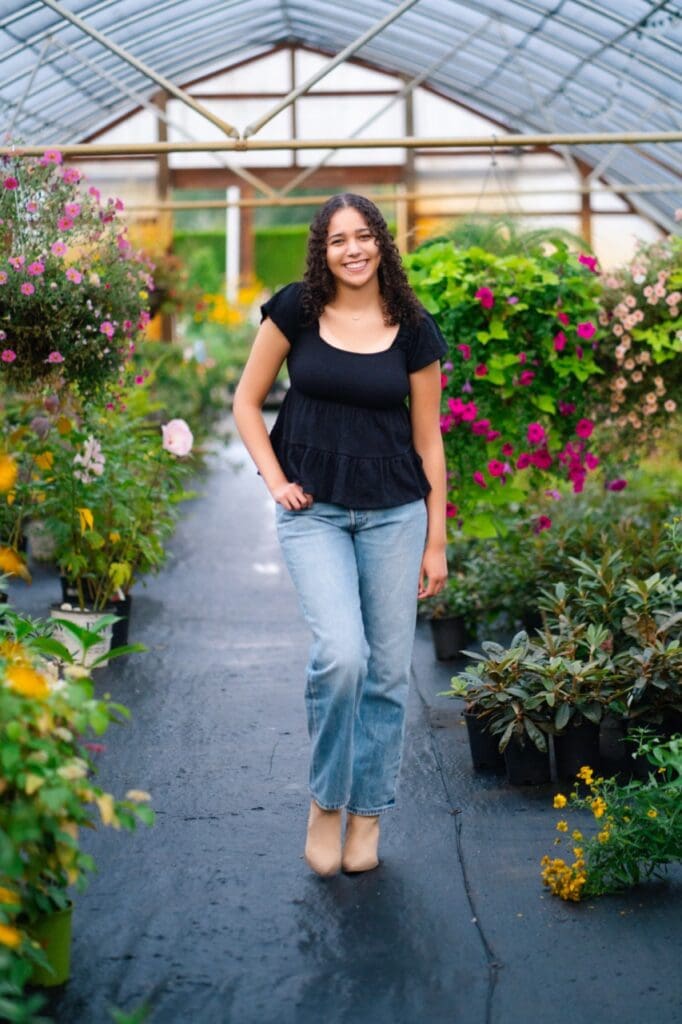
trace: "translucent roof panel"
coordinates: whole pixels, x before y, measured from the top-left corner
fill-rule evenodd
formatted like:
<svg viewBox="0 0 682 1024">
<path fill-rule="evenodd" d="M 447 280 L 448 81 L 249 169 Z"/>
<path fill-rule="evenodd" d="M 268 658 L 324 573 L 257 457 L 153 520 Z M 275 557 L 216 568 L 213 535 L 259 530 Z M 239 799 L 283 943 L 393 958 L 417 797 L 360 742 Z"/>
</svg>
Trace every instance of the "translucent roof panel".
<svg viewBox="0 0 682 1024">
<path fill-rule="evenodd" d="M 356 59 L 381 71 L 414 77 L 432 68 L 424 84 L 514 132 L 671 131 L 682 127 L 682 0 L 419 0 L 358 50 Z M 347 0 L 341 11 L 336 0 L 112 0 L 4 0 L 0 5 L 0 91 L 4 134 L 27 143 L 67 143 L 87 140 L 158 93 L 158 84 L 63 15 L 69 11 L 141 62 L 181 87 L 280 45 L 300 45 L 335 55 L 399 7 L 397 0 Z M 682 204 L 682 144 L 574 147 L 572 152 L 615 184 L 653 187 L 631 197 L 633 205 L 668 228 L 674 227 L 674 210 Z"/>
</svg>

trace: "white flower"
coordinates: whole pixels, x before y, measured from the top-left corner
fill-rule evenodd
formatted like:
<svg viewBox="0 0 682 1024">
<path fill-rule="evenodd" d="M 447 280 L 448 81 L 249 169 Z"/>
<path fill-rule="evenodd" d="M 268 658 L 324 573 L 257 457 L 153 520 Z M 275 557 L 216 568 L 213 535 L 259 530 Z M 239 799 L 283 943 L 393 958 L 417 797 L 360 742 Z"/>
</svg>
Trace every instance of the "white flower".
<svg viewBox="0 0 682 1024">
<path fill-rule="evenodd" d="M 106 459 L 102 452 L 100 443 L 91 435 L 85 443 L 83 454 L 77 453 L 73 460 L 74 465 L 81 465 L 83 470 L 74 470 L 74 476 L 78 479 L 85 483 L 90 483 L 94 476 L 101 476 L 103 472 Z"/>
<path fill-rule="evenodd" d="M 187 455 L 191 452 L 193 444 L 193 435 L 187 423 L 182 419 L 173 419 L 161 427 L 163 436 L 162 445 L 164 449 L 174 455 L 182 457 Z"/>
</svg>

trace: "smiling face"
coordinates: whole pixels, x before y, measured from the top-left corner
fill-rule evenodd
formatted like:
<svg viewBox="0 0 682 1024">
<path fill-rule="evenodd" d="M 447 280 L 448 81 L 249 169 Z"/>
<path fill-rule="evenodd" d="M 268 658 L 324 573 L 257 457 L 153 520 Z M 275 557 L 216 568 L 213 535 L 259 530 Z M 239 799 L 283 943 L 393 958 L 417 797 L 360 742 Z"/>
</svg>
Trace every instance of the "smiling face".
<svg viewBox="0 0 682 1024">
<path fill-rule="evenodd" d="M 338 283 L 351 287 L 359 287 L 365 285 L 376 276 L 381 259 L 379 248 L 375 239 L 362 214 L 351 205 L 337 210 L 330 219 L 327 234 L 326 256 L 328 268 Z"/>
</svg>

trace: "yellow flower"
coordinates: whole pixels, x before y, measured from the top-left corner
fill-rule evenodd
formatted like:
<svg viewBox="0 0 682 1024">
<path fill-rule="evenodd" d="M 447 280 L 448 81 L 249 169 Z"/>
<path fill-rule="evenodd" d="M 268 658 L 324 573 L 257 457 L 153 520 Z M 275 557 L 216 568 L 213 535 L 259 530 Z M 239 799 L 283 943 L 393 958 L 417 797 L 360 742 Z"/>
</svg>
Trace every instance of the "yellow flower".
<svg viewBox="0 0 682 1024">
<path fill-rule="evenodd" d="M 557 823 L 556 827 L 557 831 L 564 832 L 568 831 L 568 826 L 567 822 L 562 820 Z"/>
<path fill-rule="evenodd" d="M 10 948 L 17 948 L 21 945 L 22 939 L 21 932 L 13 926 L 0 923 L 0 943 Z"/>
<path fill-rule="evenodd" d="M 121 537 L 118 531 L 113 531 L 109 533 L 109 539 L 112 543 L 116 543 L 120 541 Z"/>
<path fill-rule="evenodd" d="M 592 784 L 594 780 L 593 771 L 589 766 L 582 766 L 579 770 L 576 777 L 585 782 L 588 786 Z"/>
<path fill-rule="evenodd" d="M 594 817 L 598 819 L 603 816 L 607 806 L 605 801 L 600 797 L 596 797 L 592 802 L 592 810 Z"/>
<path fill-rule="evenodd" d="M 574 856 L 577 858 L 582 858 L 584 851 L 582 847 L 575 846 L 573 849 Z"/>
<path fill-rule="evenodd" d="M 16 551 L 8 547 L 0 547 L 0 573 L 5 573 L 12 575 L 19 576 L 27 582 L 31 582 L 31 577 L 26 565 Z"/>
<path fill-rule="evenodd" d="M 80 523 L 81 534 L 85 533 L 87 529 L 93 529 L 94 523 L 93 515 L 90 509 L 77 507 L 76 511 L 78 512 Z"/>
<path fill-rule="evenodd" d="M 583 834 L 578 830 L 574 830 L 572 833 L 572 837 L 574 841 L 579 842 L 583 839 Z"/>
<path fill-rule="evenodd" d="M 6 681 L 11 689 L 22 696 L 39 699 L 45 699 L 49 694 L 49 687 L 44 677 L 34 669 L 28 666 L 13 663 L 6 671 Z"/>
<path fill-rule="evenodd" d="M 143 289 L 138 292 L 138 294 L 140 299 L 144 300 L 148 299 L 149 296 L 147 291 Z"/>
<path fill-rule="evenodd" d="M 18 473 L 18 469 L 16 463 L 12 457 L 3 453 L 0 457 L 0 492 L 10 491 L 14 485 L 16 481 Z"/>
<path fill-rule="evenodd" d="M 72 429 L 72 424 L 71 420 L 67 417 L 62 415 L 58 419 L 56 424 L 58 432 L 60 435 L 64 436 L 70 433 Z"/>
<path fill-rule="evenodd" d="M 565 795 L 561 794 L 556 794 L 554 798 L 553 805 L 554 809 L 561 809 L 567 805 L 567 799 Z"/>
<path fill-rule="evenodd" d="M 653 819 L 657 817 L 658 813 L 654 808 L 650 808 L 647 813 L 648 817 Z"/>
<path fill-rule="evenodd" d="M 17 895 L 10 890 L 4 887 L 0 887 L 0 903 L 5 904 L 19 904 L 19 899 Z"/>
<path fill-rule="evenodd" d="M 608 829 L 604 829 L 597 834 L 598 843 L 603 844 L 607 842 L 610 836 L 610 833 Z"/>
<path fill-rule="evenodd" d="M 35 462 L 38 467 L 43 470 L 47 470 L 51 469 L 54 461 L 54 457 L 51 451 L 45 451 L 35 456 Z"/>
<path fill-rule="evenodd" d="M 16 492 L 12 491 L 13 492 L 8 493 L 6 497 L 6 504 L 11 507 L 14 503 L 16 498 Z"/>
</svg>

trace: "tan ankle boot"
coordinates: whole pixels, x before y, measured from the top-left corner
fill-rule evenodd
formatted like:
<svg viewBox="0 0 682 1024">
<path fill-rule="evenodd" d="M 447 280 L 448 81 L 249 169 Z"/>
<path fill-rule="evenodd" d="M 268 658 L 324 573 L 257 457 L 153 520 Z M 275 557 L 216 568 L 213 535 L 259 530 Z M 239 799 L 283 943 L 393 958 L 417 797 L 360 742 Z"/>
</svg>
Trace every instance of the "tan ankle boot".
<svg viewBox="0 0 682 1024">
<path fill-rule="evenodd" d="M 342 861 L 342 867 L 345 872 L 353 873 L 371 870 L 377 867 L 379 863 L 378 850 L 380 831 L 379 816 L 362 816 L 349 813 L 347 817 L 347 826 Z"/>
<path fill-rule="evenodd" d="M 329 811 L 321 809 L 313 799 L 310 808 L 307 835 L 304 855 L 307 863 L 318 875 L 325 877 L 331 876 L 338 873 L 341 868 L 341 840 L 342 810 Z"/>
</svg>

